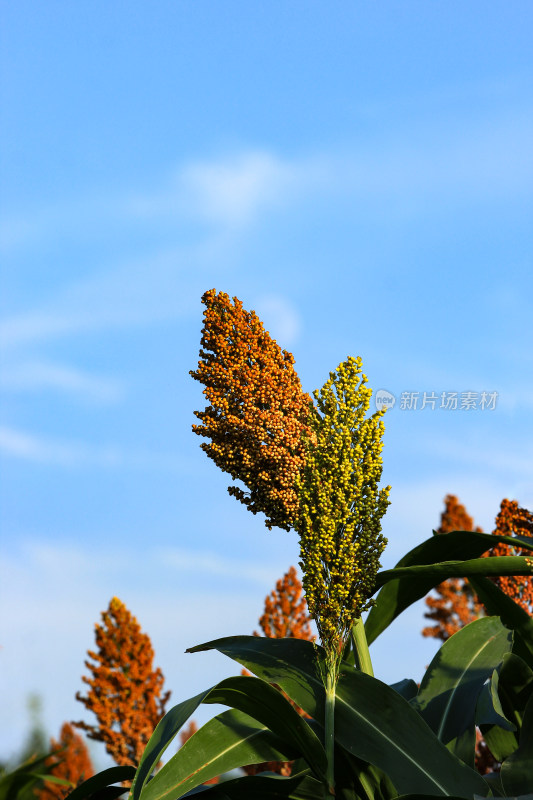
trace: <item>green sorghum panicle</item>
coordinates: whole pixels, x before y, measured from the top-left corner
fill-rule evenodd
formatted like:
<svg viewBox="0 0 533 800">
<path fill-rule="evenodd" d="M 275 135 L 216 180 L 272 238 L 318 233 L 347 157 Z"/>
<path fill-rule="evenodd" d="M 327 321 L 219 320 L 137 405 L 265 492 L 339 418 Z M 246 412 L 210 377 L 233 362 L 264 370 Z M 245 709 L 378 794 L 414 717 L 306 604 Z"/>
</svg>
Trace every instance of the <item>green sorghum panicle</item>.
<svg viewBox="0 0 533 800">
<path fill-rule="evenodd" d="M 372 392 L 362 371 L 362 359 L 350 357 L 333 372 L 321 390 L 313 392 L 318 413 L 310 419 L 311 435 L 307 441 L 305 465 L 299 479 L 300 512 L 297 527 L 300 538 L 300 563 L 309 611 L 316 622 L 320 637 L 329 659 L 337 663 L 354 621 L 374 603 L 371 599 L 381 554 L 387 542 L 381 532 L 381 520 L 389 504 L 388 496 L 390 488 L 378 489 L 382 471 L 383 410 L 367 417 Z"/>
</svg>

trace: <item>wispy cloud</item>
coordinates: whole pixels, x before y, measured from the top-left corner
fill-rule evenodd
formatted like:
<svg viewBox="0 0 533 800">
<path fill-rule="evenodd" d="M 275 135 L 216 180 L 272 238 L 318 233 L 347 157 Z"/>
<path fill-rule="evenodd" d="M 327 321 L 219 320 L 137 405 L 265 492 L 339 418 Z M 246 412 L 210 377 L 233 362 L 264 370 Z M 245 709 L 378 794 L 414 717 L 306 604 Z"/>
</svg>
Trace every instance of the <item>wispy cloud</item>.
<svg viewBox="0 0 533 800">
<path fill-rule="evenodd" d="M 254 304 L 254 308 L 270 333 L 275 338 L 285 346 L 290 346 L 298 339 L 301 329 L 302 324 L 300 315 L 298 311 L 288 299 L 280 295 L 274 294 L 269 294 L 259 297 Z"/>
<path fill-rule="evenodd" d="M 61 441 L 54 439 L 30 434 L 26 432 L 3 426 L 0 429 L 0 450 L 4 455 L 28 461 L 46 464 L 52 464 L 71 467 L 86 464 L 105 466 L 116 466 L 124 461 L 123 456 L 119 449 L 111 446 L 107 447 L 90 446 L 86 444 Z"/>
<path fill-rule="evenodd" d="M 35 463 L 69 468 L 80 467 L 95 467 L 145 469 L 159 469 L 175 471 L 181 474 L 190 474 L 194 467 L 187 459 L 171 454 L 129 450 L 113 444 L 89 444 L 84 442 L 67 440 L 33 434 L 25 431 L 4 425 L 0 427 L 0 451 L 4 456 Z"/>
<path fill-rule="evenodd" d="M 5 318 L 0 324 L 0 347 L 7 350 L 72 334 L 118 329 L 181 316 L 189 311 L 189 289 L 200 297 L 205 288 L 203 284 L 205 272 L 213 262 L 212 246 L 219 255 L 220 261 L 224 263 L 224 242 L 210 242 L 187 248 L 173 248 L 96 272 L 88 278 L 72 282 L 59 290 L 56 295 L 37 309 Z"/>
<path fill-rule="evenodd" d="M 437 203 L 448 202 L 452 196 L 456 203 L 492 200 L 530 192 L 533 175 L 533 160 L 529 143 L 533 134 L 528 114 L 509 111 L 507 116 L 465 125 L 463 119 L 443 130 L 437 119 L 424 123 L 418 119 L 415 129 L 382 133 L 363 143 L 357 142 L 339 148 L 287 157 L 266 148 L 250 148 L 217 157 L 181 163 L 153 185 L 118 191 L 106 191 L 100 197 L 72 198 L 64 205 L 38 209 L 32 214 L 7 217 L 0 225 L 0 251 L 9 252 L 73 233 L 79 241 L 93 232 L 137 225 L 169 224 L 175 228 L 177 223 L 203 222 L 227 233 L 241 232 L 274 211 L 290 209 L 315 197 L 336 197 L 342 203 L 348 196 L 364 210 L 370 201 L 388 205 L 387 211 L 425 210 L 429 197 Z"/>
<path fill-rule="evenodd" d="M 68 366 L 46 362 L 34 361 L 29 361 L 12 365 L 5 366 L 0 377 L 0 390 L 16 392 L 31 392 L 47 390 L 53 390 L 81 396 L 97 403 L 108 404 L 119 402 L 123 395 L 123 388 L 120 382 L 114 378 L 93 375 L 87 372 Z"/>
<path fill-rule="evenodd" d="M 218 161 L 193 163 L 184 167 L 179 178 L 183 189 L 197 215 L 232 229 L 248 226 L 266 212 L 274 208 L 284 208 L 300 199 L 304 190 L 309 189 L 316 191 L 329 177 L 320 158 L 310 157 L 287 159 L 265 150 L 243 152 L 232 157 Z"/>
<path fill-rule="evenodd" d="M 175 569 L 179 572 L 195 572 L 204 579 L 208 576 L 214 576 L 225 577 L 233 580 L 237 574 L 244 584 L 250 584 L 269 586 L 278 577 L 275 566 L 256 562 L 239 562 L 234 559 L 225 558 L 214 552 L 201 552 L 176 548 L 167 548 L 156 551 L 155 556 L 158 563 L 158 570 L 165 569 Z"/>
<path fill-rule="evenodd" d="M 151 226 L 156 222 L 164 224 L 203 222 L 227 232 L 241 231 L 252 224 L 259 216 L 277 208 L 284 208 L 304 191 L 328 178 L 317 158 L 286 159 L 268 150 L 247 149 L 240 152 L 216 158 L 185 162 L 174 169 L 154 187 L 146 187 L 142 189 L 106 192 L 102 197 L 73 198 L 68 204 L 39 209 L 26 217 L 9 217 L 0 223 L 0 251 L 9 252 L 71 233 L 80 241 L 92 231 L 122 228 L 131 224 Z"/>
</svg>

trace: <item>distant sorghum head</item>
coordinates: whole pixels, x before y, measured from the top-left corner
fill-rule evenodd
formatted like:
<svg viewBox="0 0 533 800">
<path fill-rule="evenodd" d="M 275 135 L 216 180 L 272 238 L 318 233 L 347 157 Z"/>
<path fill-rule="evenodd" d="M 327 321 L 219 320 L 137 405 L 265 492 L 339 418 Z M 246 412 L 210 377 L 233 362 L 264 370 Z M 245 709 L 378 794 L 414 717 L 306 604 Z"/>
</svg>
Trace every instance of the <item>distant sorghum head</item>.
<svg viewBox="0 0 533 800">
<path fill-rule="evenodd" d="M 499 512 L 496 518 L 496 527 L 492 534 L 507 536 L 516 536 L 533 537 L 533 513 L 517 504 L 518 502 L 505 499 L 501 503 Z M 505 576 L 495 578 L 494 581 L 499 587 L 503 591 L 531 615 L 533 615 L 533 579 L 528 576 Z M 518 540 L 516 547 L 501 543 L 491 550 L 490 556 L 524 555 L 529 556 L 531 552 L 521 548 Z"/>
<path fill-rule="evenodd" d="M 272 638 L 296 638 L 314 641 L 315 637 L 312 632 L 310 624 L 311 620 L 303 592 L 303 588 L 296 571 L 292 565 L 282 578 L 276 582 L 276 587 L 265 599 L 264 613 L 258 621 L 265 637 Z"/>
<path fill-rule="evenodd" d="M 292 354 L 280 348 L 265 329 L 254 311 L 246 312 L 240 301 L 214 289 L 203 294 L 202 301 L 206 306 L 198 368 L 189 374 L 204 385 L 204 394 L 210 405 L 195 414 L 201 423 L 193 426 L 194 433 L 211 440 L 202 444 L 202 448 L 219 467 L 247 487 L 247 492 L 237 486 L 230 486 L 228 492 L 245 504 L 252 513 L 264 512 L 268 529 L 276 526 L 289 531 L 299 513 L 299 500 L 296 485 L 304 460 L 304 433 L 309 431 L 309 419 L 312 413 L 312 399 L 302 391 Z"/>
<path fill-rule="evenodd" d="M 310 613 L 316 622 L 322 643 L 330 659 L 340 659 L 341 651 L 354 622 L 373 603 L 370 599 L 379 567 L 379 559 L 387 541 L 381 533 L 381 520 L 389 504 L 388 495 L 390 487 L 378 490 L 382 469 L 383 410 L 366 417 L 372 392 L 362 371 L 362 359 L 350 357 L 338 367 L 320 391 L 314 393 L 318 411 L 310 420 L 312 435 L 307 441 L 304 469 L 299 479 L 300 511 L 296 527 L 300 537 L 300 550 L 304 589 Z"/>
<path fill-rule="evenodd" d="M 435 596 L 431 594 L 426 597 L 425 602 L 430 611 L 423 615 L 427 618 L 434 621 L 434 625 L 425 627 L 422 631 L 423 636 L 438 638 L 444 641 L 467 624 L 478 618 L 484 611 L 482 605 L 476 597 L 468 582 L 459 578 L 453 578 L 443 582 L 434 588 Z M 475 527 L 473 519 L 467 512 L 465 506 L 461 504 L 455 495 L 447 495 L 444 500 L 445 508 L 441 515 L 441 521 L 437 533 L 448 533 L 454 531 L 471 531 L 482 532 L 481 528 Z"/>
<path fill-rule="evenodd" d="M 94 770 L 87 747 L 81 736 L 76 733 L 70 723 L 64 723 L 61 729 L 59 742 L 52 738 L 51 743 L 51 754 L 45 763 L 47 773 L 54 777 L 69 781 L 71 785 L 70 787 L 48 781 L 44 782 L 43 786 L 34 793 L 39 800 L 62 800 L 68 796 L 74 788 L 94 774 Z"/>
<path fill-rule="evenodd" d="M 120 765 L 137 765 L 146 745 L 156 726 L 165 713 L 165 706 L 171 692 L 163 693 L 164 676 L 159 668 L 154 669 L 152 665 L 154 653 L 149 636 L 141 631 L 139 623 L 120 600 L 115 597 L 110 601 L 108 609 L 102 613 L 102 624 L 95 626 L 97 651 L 88 651 L 89 660 L 85 661 L 86 668 L 93 674 L 90 678 L 83 676 L 82 680 L 90 687 L 86 697 L 78 692 L 75 697 L 97 716 L 98 725 L 91 725 L 81 721 L 73 724 L 86 731 L 91 739 L 104 742 L 108 753 Z"/>
</svg>

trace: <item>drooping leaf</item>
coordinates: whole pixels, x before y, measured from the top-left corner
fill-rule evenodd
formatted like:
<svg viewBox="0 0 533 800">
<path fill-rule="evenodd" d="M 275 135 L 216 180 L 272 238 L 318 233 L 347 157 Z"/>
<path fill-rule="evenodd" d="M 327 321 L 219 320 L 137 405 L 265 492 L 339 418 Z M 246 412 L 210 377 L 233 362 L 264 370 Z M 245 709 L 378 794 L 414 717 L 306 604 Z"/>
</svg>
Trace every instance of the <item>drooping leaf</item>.
<svg viewBox="0 0 533 800">
<path fill-rule="evenodd" d="M 433 564 L 453 559 L 475 559 L 500 542 L 517 545 L 516 539 L 512 537 L 503 537 L 471 531 L 454 531 L 448 533 L 436 534 L 410 551 L 397 563 L 396 568 L 412 566 Z M 425 596 L 436 585 L 434 577 L 419 575 L 408 578 L 395 579 L 385 584 L 378 594 L 375 605 L 371 610 L 365 623 L 365 629 L 369 645 L 401 613 L 413 603 Z M 520 542 L 520 546 L 526 549 L 533 549 L 532 542 Z"/>
<path fill-rule="evenodd" d="M 202 701 L 209 693 L 210 689 L 175 706 L 160 720 L 148 742 L 139 763 L 131 789 L 131 800 L 139 800 L 144 786 L 161 759 L 164 753 L 183 725 L 195 711 Z"/>
<path fill-rule="evenodd" d="M 526 793 L 531 790 L 533 782 L 533 697 L 531 697 L 527 704 L 524 714 L 518 749 L 504 761 L 501 768 L 501 781 L 503 788 L 507 795 L 517 795 Z"/>
<path fill-rule="evenodd" d="M 352 754 L 377 766 L 387 774 L 399 791 L 414 791 L 432 793 L 438 796 L 457 796 L 470 798 L 475 791 L 481 794 L 487 789 L 480 775 L 460 762 L 437 738 L 421 717 L 404 698 L 384 683 L 361 672 L 342 670 L 337 687 L 335 711 L 335 735 L 338 742 Z"/>
<path fill-rule="evenodd" d="M 282 687 L 289 697 L 315 719 L 322 720 L 324 716 L 324 688 L 317 658 L 318 646 L 308 641 L 291 638 L 281 639 L 271 639 L 263 637 L 245 636 L 236 636 L 217 639 L 191 648 L 186 652 L 195 653 L 214 649 L 233 659 L 267 682 L 280 685 L 280 679 L 284 679 Z"/>
<path fill-rule="evenodd" d="M 533 561 L 530 557 L 518 556 L 498 556 L 489 558 L 480 558 L 465 560 L 448 560 L 443 562 L 427 565 L 415 565 L 395 568 L 379 572 L 376 579 L 376 590 L 390 581 L 405 578 L 409 579 L 424 576 L 432 580 L 433 587 L 448 578 L 466 578 L 478 576 L 524 576 L 533 575 Z"/>
<path fill-rule="evenodd" d="M 298 775 L 288 778 L 258 775 L 259 776 L 248 776 L 226 781 L 222 783 L 186 797 L 195 796 L 207 800 L 323 800 L 324 796 L 323 784 L 315 779 L 308 775 Z"/>
<path fill-rule="evenodd" d="M 240 711 L 231 709 L 216 716 L 199 729 L 157 773 L 144 787 L 140 796 L 142 800 L 177 800 L 192 789 L 219 775 L 241 766 L 266 761 L 290 760 L 298 754 L 296 750 L 289 748 L 263 724 Z"/>
<path fill-rule="evenodd" d="M 533 668 L 533 620 L 525 610 L 491 581 L 483 577 L 470 577 L 469 582 L 489 613 L 500 616 L 503 623 L 514 631 L 513 653 L 519 656 L 527 663 L 529 667 Z"/>
<path fill-rule="evenodd" d="M 144 796 L 144 788 L 151 773 L 166 749 L 184 723 L 200 703 L 219 703 L 231 706 L 251 716 L 263 724 L 263 729 L 272 731 L 290 751 L 304 757 L 319 779 L 325 778 L 326 757 L 324 749 L 316 735 L 280 692 L 261 679 L 237 676 L 222 681 L 211 689 L 175 707 L 161 720 L 149 742 L 138 769 L 132 792 L 133 800 Z M 150 792 L 154 790 L 154 779 L 158 786 L 168 774 L 172 773 L 170 780 L 174 780 L 174 772 L 178 768 L 181 781 L 183 777 L 183 765 L 171 759 L 172 769 L 166 765 L 150 783 Z M 216 749 L 208 754 L 210 759 L 216 762 L 220 754 Z M 232 758 L 236 758 L 235 741 L 232 740 Z M 198 747 L 199 739 L 195 733 L 194 741 Z M 258 756 L 251 763 L 264 760 Z M 241 766 L 243 762 L 225 768 Z M 210 778 L 204 776 L 199 784 Z"/>
<path fill-rule="evenodd" d="M 99 797 L 98 793 L 110 787 L 114 784 L 132 779 L 136 771 L 133 766 L 115 766 L 102 771 L 88 779 L 74 790 L 67 796 L 68 800 L 85 800 L 88 798 Z M 126 791 L 123 787 L 112 787 L 117 790 L 121 788 L 120 795 Z"/>
<path fill-rule="evenodd" d="M 326 781 L 326 754 L 322 744 L 311 728 L 279 691 L 260 678 L 236 676 L 222 681 L 210 691 L 203 700 L 204 703 L 220 703 L 240 710 L 262 723 L 290 747 L 298 752 L 307 762 L 317 779 Z"/>
<path fill-rule="evenodd" d="M 478 698 L 485 682 L 502 662 L 505 654 L 510 652 L 512 644 L 512 633 L 504 627 L 498 617 L 485 617 L 471 623 L 457 632 L 440 647 L 423 677 L 418 694 L 411 704 L 421 715 L 440 741 L 448 745 L 469 730 L 466 742 L 474 742 L 475 715 Z M 460 757 L 466 755 L 461 745 L 466 741 L 462 740 L 451 748 Z"/>
<path fill-rule="evenodd" d="M 513 732 L 517 730 L 516 725 L 507 718 L 503 709 L 499 693 L 499 673 L 498 669 L 494 669 L 489 681 L 484 684 L 478 697 L 475 714 L 475 721 L 477 725 L 496 725 L 506 731 Z M 512 652 L 503 657 L 512 657 Z"/>
<path fill-rule="evenodd" d="M 441 744 L 416 711 L 395 691 L 376 679 L 346 665 L 342 668 L 337 689 L 335 719 L 335 734 L 337 742 L 357 758 L 375 765 L 386 773 L 399 791 L 433 791 L 435 795 L 448 796 L 460 791 L 462 797 L 471 797 L 474 791 L 482 794 L 486 787 L 481 776 L 466 767 Z M 322 720 L 324 711 L 324 689 L 320 676 L 319 660 L 323 657 L 323 649 L 306 641 L 294 639 L 273 640 L 256 637 L 229 637 L 197 646 L 193 651 L 216 649 L 234 659 L 263 679 L 277 684 L 300 706 L 315 719 Z"/>
<path fill-rule="evenodd" d="M 397 692 L 408 701 L 415 697 L 416 697 L 419 688 L 416 683 L 413 679 L 404 679 L 393 684 L 390 684 L 390 688 L 394 689 Z"/>
</svg>

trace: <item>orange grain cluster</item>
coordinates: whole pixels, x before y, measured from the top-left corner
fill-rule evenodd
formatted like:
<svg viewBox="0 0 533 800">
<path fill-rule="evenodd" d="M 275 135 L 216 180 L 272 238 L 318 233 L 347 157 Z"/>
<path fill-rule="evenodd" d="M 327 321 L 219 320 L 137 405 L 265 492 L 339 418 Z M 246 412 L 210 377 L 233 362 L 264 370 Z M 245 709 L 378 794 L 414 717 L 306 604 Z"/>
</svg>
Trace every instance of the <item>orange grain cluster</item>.
<svg viewBox="0 0 533 800">
<path fill-rule="evenodd" d="M 529 537 L 533 536 L 533 514 L 526 509 L 519 506 L 517 502 L 504 499 L 501 503 L 500 510 L 496 518 L 496 528 L 493 533 L 505 536 L 524 536 Z M 533 616 L 533 579 L 529 576 L 505 576 L 495 578 L 494 581 L 499 587 L 528 613 Z M 531 551 L 523 550 L 518 546 L 514 546 L 501 543 L 496 545 L 491 552 L 490 556 L 531 555 Z"/>
<path fill-rule="evenodd" d="M 164 678 L 160 669 L 153 670 L 152 664 L 154 653 L 149 636 L 143 633 L 137 621 L 119 599 L 114 596 L 109 605 L 108 610 L 102 613 L 102 624 L 96 624 L 95 631 L 97 651 L 88 651 L 88 657 L 94 661 L 85 661 L 85 665 L 92 674 L 90 678 L 84 676 L 82 680 L 90 687 L 87 696 L 83 697 L 79 691 L 76 696 L 89 710 L 94 712 L 98 721 L 98 725 L 90 725 L 83 722 L 73 723 L 88 732 L 89 738 L 104 742 L 108 753 L 120 765 L 137 765 L 154 728 L 162 717 L 170 692 L 162 694 Z"/>
<path fill-rule="evenodd" d="M 310 623 L 311 619 L 308 612 L 302 586 L 295 567 L 291 566 L 286 574 L 276 584 L 276 588 L 265 599 L 264 613 L 258 621 L 265 637 L 272 638 L 296 638 L 314 641 Z"/>
<path fill-rule="evenodd" d="M 88 750 L 82 738 L 74 730 L 71 724 L 65 722 L 61 728 L 59 741 L 51 739 L 51 754 L 45 763 L 47 773 L 54 777 L 69 781 L 71 785 L 70 787 L 45 781 L 42 787 L 34 793 L 39 800 L 63 800 L 76 787 L 95 773 Z"/>
<path fill-rule="evenodd" d="M 265 512 L 265 524 L 270 530 L 273 525 L 289 531 L 297 518 L 299 506 L 296 482 L 304 461 L 303 437 L 312 407 L 311 398 L 302 391 L 292 354 L 281 348 L 265 329 L 254 311 L 246 312 L 239 300 L 212 289 L 203 294 L 202 301 L 206 305 L 198 369 L 189 374 L 204 385 L 204 394 L 210 405 L 195 414 L 201 423 L 193 426 L 194 433 L 212 440 L 201 444 L 202 448 L 219 467 L 244 484 L 248 491 L 232 485 L 227 490 L 254 513 Z"/>
<path fill-rule="evenodd" d="M 461 628 L 478 617 L 483 607 L 476 598 L 467 581 L 457 578 L 453 578 L 439 584 L 434 590 L 437 596 L 428 595 L 425 600 L 426 604 L 431 610 L 425 617 L 434 621 L 435 625 L 425 627 L 422 631 L 422 636 L 439 638 L 444 641 Z M 444 500 L 445 508 L 441 515 L 441 521 L 437 533 L 446 533 L 457 530 L 474 531 L 482 532 L 481 527 L 474 528 L 473 520 L 467 513 L 465 508 L 454 495 L 447 495 Z"/>
<path fill-rule="evenodd" d="M 424 628 L 421 634 L 446 640 L 455 632 L 477 618 L 483 611 L 483 606 L 477 599 L 467 581 L 460 579 L 449 579 L 434 589 L 438 597 L 428 596 L 425 602 L 432 611 L 423 615 L 437 623 L 433 626 Z M 519 506 L 517 502 L 503 498 L 492 534 L 504 536 L 533 536 L 533 513 Z M 533 615 L 533 580 L 528 576 L 505 576 L 492 579 L 505 593 L 531 615 Z M 441 516 L 441 524 L 437 532 L 448 532 L 454 530 L 475 530 L 481 532 L 480 528 L 474 528 L 472 519 L 454 495 L 448 495 L 445 499 L 445 510 Z M 497 544 L 486 556 L 529 555 L 530 551 L 523 550 L 517 545 Z"/>
</svg>

